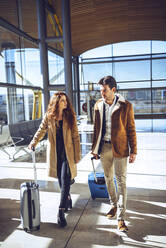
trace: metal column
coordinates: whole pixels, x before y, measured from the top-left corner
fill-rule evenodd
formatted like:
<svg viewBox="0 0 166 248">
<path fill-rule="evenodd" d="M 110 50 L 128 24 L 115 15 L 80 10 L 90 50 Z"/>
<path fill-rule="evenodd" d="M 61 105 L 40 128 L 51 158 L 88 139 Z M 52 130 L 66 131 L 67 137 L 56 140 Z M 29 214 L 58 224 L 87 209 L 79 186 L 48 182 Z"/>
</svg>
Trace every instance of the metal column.
<svg viewBox="0 0 166 248">
<path fill-rule="evenodd" d="M 79 116 L 80 114 L 80 87 L 79 72 L 79 58 L 80 57 L 76 56 L 74 58 L 74 88 L 76 91 L 76 111 Z"/>
<path fill-rule="evenodd" d="M 41 71 L 43 78 L 43 83 L 44 93 L 43 91 L 44 97 L 44 110 L 46 111 L 48 103 L 49 103 L 49 92 L 48 88 L 49 84 L 49 80 L 48 63 L 48 49 L 46 41 L 47 34 L 46 29 L 46 20 L 45 5 L 45 1 L 43 0 L 36 0 L 37 6 L 38 27 L 38 33 L 39 41 L 40 57 Z"/>
<path fill-rule="evenodd" d="M 71 38 L 71 34 L 70 15 L 70 0 L 62 0 L 62 10 L 63 28 L 63 32 L 64 50 L 64 62 L 65 78 L 66 92 L 72 102 L 73 102 L 73 96 L 72 77 L 72 55 Z"/>
</svg>

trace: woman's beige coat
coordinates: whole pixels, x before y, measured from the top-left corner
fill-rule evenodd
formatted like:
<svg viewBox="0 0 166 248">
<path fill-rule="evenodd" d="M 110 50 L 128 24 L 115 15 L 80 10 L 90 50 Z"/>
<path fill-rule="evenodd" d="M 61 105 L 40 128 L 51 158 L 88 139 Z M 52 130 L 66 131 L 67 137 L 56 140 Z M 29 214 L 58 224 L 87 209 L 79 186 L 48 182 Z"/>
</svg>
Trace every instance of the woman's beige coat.
<svg viewBox="0 0 166 248">
<path fill-rule="evenodd" d="M 32 145 L 36 146 L 39 141 L 43 138 L 46 133 L 47 131 L 48 133 L 48 139 L 47 152 L 48 170 L 48 174 L 49 176 L 57 178 L 57 162 L 56 141 L 56 124 L 55 120 L 48 120 L 47 114 L 46 113 L 40 125 L 38 130 L 34 136 L 33 140 L 31 142 Z M 81 158 L 80 141 L 77 124 L 76 117 L 74 119 L 74 124 L 71 130 L 69 127 L 66 119 L 64 117 L 63 120 L 63 135 L 66 154 L 70 169 L 71 173 L 71 179 L 73 179 L 77 174 L 77 170 L 76 165 L 80 160 Z"/>
</svg>

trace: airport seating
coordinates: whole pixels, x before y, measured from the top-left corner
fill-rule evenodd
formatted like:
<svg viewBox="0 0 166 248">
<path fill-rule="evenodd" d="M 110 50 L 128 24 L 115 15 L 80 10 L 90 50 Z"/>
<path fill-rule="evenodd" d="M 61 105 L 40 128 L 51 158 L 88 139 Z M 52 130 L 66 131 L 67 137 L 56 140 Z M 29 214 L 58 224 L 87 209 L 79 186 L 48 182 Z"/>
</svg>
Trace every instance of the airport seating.
<svg viewBox="0 0 166 248">
<path fill-rule="evenodd" d="M 11 145 L 12 141 L 9 130 L 9 126 L 4 124 L 5 123 L 1 123 L 0 126 L 0 150 L 2 151 L 9 156 L 10 159 L 11 157 L 11 156 L 9 152 L 7 151 L 7 147 Z"/>
<path fill-rule="evenodd" d="M 23 150 L 25 153 L 30 154 L 30 153 L 27 149 L 28 144 L 29 144 L 37 130 L 38 129 L 41 122 L 41 119 L 34 119 L 36 120 L 32 120 L 20 122 L 12 124 L 9 124 L 9 130 L 12 141 L 12 144 L 15 148 L 15 152 L 13 156 L 13 160 L 14 159 L 16 154 L 20 151 Z M 45 135 L 44 140 L 46 137 Z"/>
</svg>

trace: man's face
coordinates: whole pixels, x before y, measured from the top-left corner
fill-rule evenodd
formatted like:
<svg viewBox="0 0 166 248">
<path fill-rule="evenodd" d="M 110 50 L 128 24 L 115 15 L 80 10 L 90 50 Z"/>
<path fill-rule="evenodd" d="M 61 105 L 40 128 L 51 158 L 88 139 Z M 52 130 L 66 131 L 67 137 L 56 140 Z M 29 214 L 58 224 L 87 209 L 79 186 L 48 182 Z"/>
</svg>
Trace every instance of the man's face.
<svg viewBox="0 0 166 248">
<path fill-rule="evenodd" d="M 109 100 L 107 101 L 114 99 L 114 97 L 115 87 L 111 89 L 110 89 L 108 85 L 101 85 L 100 88 L 101 95 L 106 101 Z"/>
</svg>

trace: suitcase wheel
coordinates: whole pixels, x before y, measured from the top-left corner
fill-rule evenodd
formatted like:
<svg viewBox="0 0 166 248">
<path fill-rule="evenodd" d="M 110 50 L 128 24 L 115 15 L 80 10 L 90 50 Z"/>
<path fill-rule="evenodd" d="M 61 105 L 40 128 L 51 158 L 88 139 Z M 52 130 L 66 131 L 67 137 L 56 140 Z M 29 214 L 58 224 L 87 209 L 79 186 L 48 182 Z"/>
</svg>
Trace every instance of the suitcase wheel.
<svg viewBox="0 0 166 248">
<path fill-rule="evenodd" d="M 28 232 L 28 228 L 24 228 L 24 231 L 27 232 Z"/>
<path fill-rule="evenodd" d="M 40 226 L 39 227 L 38 225 L 37 230 L 40 230 Z"/>
<path fill-rule="evenodd" d="M 92 200 L 95 200 L 97 198 L 93 197 L 92 196 Z"/>
</svg>

